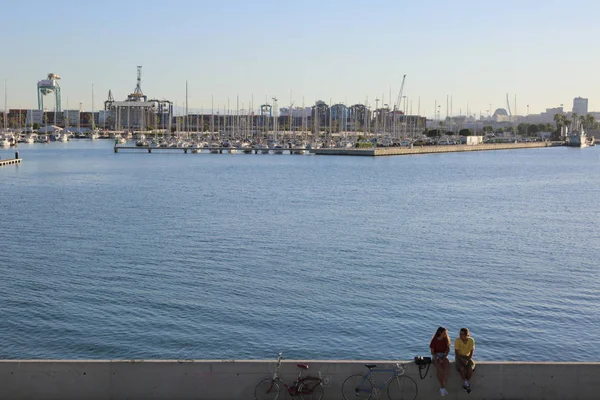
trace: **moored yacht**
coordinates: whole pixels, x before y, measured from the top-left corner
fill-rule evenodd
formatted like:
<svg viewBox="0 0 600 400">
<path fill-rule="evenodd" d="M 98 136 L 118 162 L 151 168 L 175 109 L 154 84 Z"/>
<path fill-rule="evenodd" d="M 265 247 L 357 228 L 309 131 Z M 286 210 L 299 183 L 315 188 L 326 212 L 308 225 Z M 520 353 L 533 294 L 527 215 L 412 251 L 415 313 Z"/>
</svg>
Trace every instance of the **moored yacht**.
<svg viewBox="0 0 600 400">
<path fill-rule="evenodd" d="M 269 146 L 263 143 L 259 143 L 254 147 L 262 154 L 269 154 Z"/>
<path fill-rule="evenodd" d="M 241 149 L 243 153 L 248 154 L 252 153 L 252 146 L 250 143 L 250 142 L 245 141 L 241 143 L 240 148 Z"/>
</svg>

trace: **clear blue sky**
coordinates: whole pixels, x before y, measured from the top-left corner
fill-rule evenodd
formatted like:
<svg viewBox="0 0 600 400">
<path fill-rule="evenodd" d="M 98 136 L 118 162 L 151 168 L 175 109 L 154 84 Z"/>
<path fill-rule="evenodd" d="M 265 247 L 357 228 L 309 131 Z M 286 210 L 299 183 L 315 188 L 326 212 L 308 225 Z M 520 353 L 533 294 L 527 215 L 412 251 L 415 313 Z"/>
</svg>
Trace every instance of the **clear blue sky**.
<svg viewBox="0 0 600 400">
<path fill-rule="evenodd" d="M 9 108 L 37 108 L 36 82 L 52 71 L 62 76 L 63 108 L 92 107 L 92 83 L 95 89 L 95 109 L 100 109 L 110 88 L 118 101 L 136 88 L 136 65 L 143 65 L 142 89 L 150 98 L 167 98 L 183 105 L 185 98 L 185 80 L 189 81 L 189 107 L 210 109 L 212 95 L 215 105 L 235 107 L 237 95 L 247 108 L 253 95 L 255 104 L 277 95 L 281 107 L 290 103 L 290 94 L 295 105 L 312 104 L 316 99 L 351 104 L 368 101 L 374 107 L 376 97 L 396 100 L 403 74 L 407 74 L 405 92 L 415 114 L 420 96 L 421 114 L 432 115 L 435 101 L 442 104 L 441 113 L 445 117 L 447 95 L 452 95 L 454 115 L 468 106 L 475 113 L 506 106 L 506 93 L 510 94 L 512 108 L 516 93 L 518 114 L 525 114 L 528 103 L 532 114 L 562 104 L 570 111 L 574 96 L 588 97 L 590 110 L 600 110 L 599 54 L 598 50 L 600 3 L 591 1 L 513 0 L 498 2 L 464 0 L 457 2 L 426 0 L 417 2 L 397 1 L 312 1 L 294 2 L 109 0 L 99 2 L 77 1 L 49 1 L 7 2 L 2 6 L 0 29 L 4 49 L 0 64 L 0 81 L 7 80 Z M 0 97 L 0 108 L 4 108 L 4 99 Z"/>
</svg>

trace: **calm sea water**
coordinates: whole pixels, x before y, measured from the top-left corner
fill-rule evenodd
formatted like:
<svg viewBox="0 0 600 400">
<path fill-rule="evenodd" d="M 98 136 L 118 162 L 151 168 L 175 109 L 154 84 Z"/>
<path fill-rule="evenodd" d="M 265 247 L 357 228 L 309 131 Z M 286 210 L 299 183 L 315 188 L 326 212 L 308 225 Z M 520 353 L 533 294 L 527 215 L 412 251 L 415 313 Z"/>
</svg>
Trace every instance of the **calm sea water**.
<svg viewBox="0 0 600 400">
<path fill-rule="evenodd" d="M 453 340 L 462 326 L 470 327 L 477 344 L 477 360 L 600 360 L 600 250 L 600 147 L 583 149 L 560 148 L 376 158 L 273 155 L 113 154 L 111 141 L 78 141 L 20 146 L 23 165 L 0 168 L 0 358 L 13 359 L 222 359 L 270 359 L 283 350 L 288 358 L 343 359 L 407 359 L 428 353 L 428 342 L 439 324 L 449 328 Z M 2 159 L 14 155 L 13 149 L 0 151 Z"/>
</svg>

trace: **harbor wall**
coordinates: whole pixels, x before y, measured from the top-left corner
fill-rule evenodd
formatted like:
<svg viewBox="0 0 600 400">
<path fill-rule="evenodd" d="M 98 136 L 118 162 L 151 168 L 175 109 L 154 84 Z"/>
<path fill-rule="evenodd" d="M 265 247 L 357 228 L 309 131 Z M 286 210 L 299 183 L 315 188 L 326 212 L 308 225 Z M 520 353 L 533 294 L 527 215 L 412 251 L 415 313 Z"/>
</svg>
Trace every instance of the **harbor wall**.
<svg viewBox="0 0 600 400">
<path fill-rule="evenodd" d="M 517 143 L 505 143 L 489 144 L 467 145 L 445 145 L 427 146 L 401 147 L 380 147 L 365 149 L 339 149 L 335 148 L 317 149 L 311 149 L 309 153 L 320 155 L 338 155 L 361 156 L 382 156 L 411 155 L 441 153 L 477 151 L 510 150 L 516 149 L 539 148 L 563 146 L 563 143 L 555 142 L 521 142 Z"/>
<path fill-rule="evenodd" d="M 517 143 L 506 143 L 467 145 L 448 145 L 426 146 L 415 146 L 411 148 L 407 147 L 395 147 L 389 148 L 381 147 L 375 149 L 375 156 L 398 155 L 424 154 L 437 153 L 460 152 L 477 151 L 504 150 L 532 148 L 538 148 L 553 147 L 553 142 L 519 142 Z"/>
<path fill-rule="evenodd" d="M 226 360 L 174 361 L 168 360 L 144 361 L 140 360 L 124 361 L 61 361 L 5 360 L 0 362 L 0 398 L 17 400 L 24 399 L 130 399 L 200 399 L 215 400 L 254 399 L 254 387 L 259 381 L 272 375 L 275 361 L 264 360 L 250 361 Z M 450 399 L 565 399 L 570 400 L 597 399 L 600 392 L 600 363 L 541 363 L 479 362 L 471 382 L 473 391 L 470 395 L 462 390 L 460 378 L 452 363 L 447 388 Z M 320 371 L 326 385 L 324 399 L 342 399 L 341 390 L 343 382 L 349 375 L 366 372 L 365 363 L 373 363 L 381 367 L 394 368 L 395 361 L 297 361 L 285 360 L 281 370 L 285 382 L 291 384 L 297 373 L 296 363 L 307 363 L 310 367 L 308 371 L 314 374 Z M 417 382 L 419 393 L 417 399 L 438 398 L 439 388 L 433 365 L 424 379 L 420 379 L 418 367 L 413 363 L 408 363 L 407 374 Z M 387 376 L 382 373 L 376 377 L 376 382 L 382 383 Z"/>
</svg>

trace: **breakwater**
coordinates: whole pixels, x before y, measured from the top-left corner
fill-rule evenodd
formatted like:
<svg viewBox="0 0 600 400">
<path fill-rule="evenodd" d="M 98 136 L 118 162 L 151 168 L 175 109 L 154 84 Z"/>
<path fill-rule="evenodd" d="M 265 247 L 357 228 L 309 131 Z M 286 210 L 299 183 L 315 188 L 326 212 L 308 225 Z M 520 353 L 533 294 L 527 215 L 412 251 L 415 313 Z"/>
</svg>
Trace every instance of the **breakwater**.
<svg viewBox="0 0 600 400">
<path fill-rule="evenodd" d="M 254 387 L 259 381 L 272 375 L 275 360 L 170 360 L 66 361 L 6 360 L 0 362 L 0 376 L 2 380 L 0 387 L 0 398 L 15 399 L 131 399 L 206 399 L 215 400 L 254 399 Z M 600 363 L 577 363 L 479 362 L 471 382 L 474 391 L 469 395 L 462 391 L 460 379 L 452 364 L 447 389 L 451 399 L 473 398 L 482 399 L 518 399 L 573 400 L 596 399 L 600 389 Z M 343 382 L 349 375 L 366 372 L 365 363 L 373 363 L 381 367 L 393 368 L 397 361 L 361 361 L 285 360 L 282 367 L 283 381 L 290 384 L 297 374 L 296 363 L 309 363 L 309 374 L 320 372 L 325 384 L 324 400 L 342 399 L 341 390 Z M 424 378 L 420 379 L 418 367 L 409 361 L 406 374 L 416 380 L 418 387 L 418 399 L 439 398 L 439 388 L 433 365 Z M 383 382 L 384 376 L 378 382 Z"/>
<path fill-rule="evenodd" d="M 320 155 L 337 155 L 360 156 L 371 156 L 373 157 L 382 156 L 412 155 L 440 153 L 504 150 L 539 148 L 563 146 L 563 142 L 520 142 L 518 143 L 504 143 L 490 144 L 468 145 L 447 145 L 425 146 L 401 147 L 381 147 L 362 149 L 349 148 L 347 149 L 311 149 L 309 153 Z"/>
</svg>

